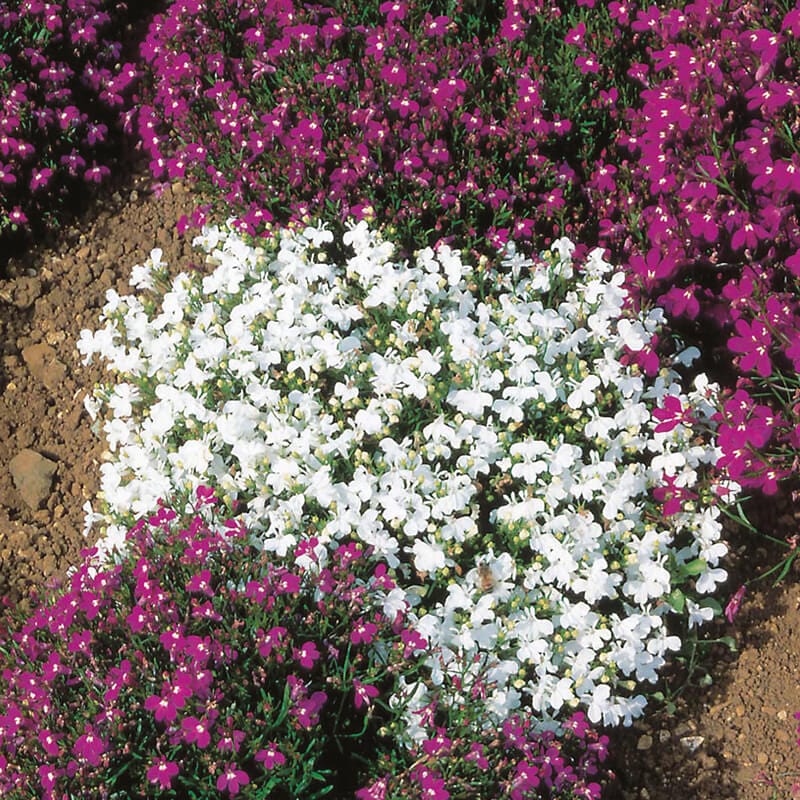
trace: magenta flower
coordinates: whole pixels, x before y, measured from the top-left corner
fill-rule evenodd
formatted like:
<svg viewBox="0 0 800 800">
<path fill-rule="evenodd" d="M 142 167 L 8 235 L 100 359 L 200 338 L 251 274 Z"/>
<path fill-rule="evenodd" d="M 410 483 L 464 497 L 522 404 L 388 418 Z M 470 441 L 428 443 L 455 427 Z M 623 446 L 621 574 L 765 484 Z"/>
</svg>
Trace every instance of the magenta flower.
<svg viewBox="0 0 800 800">
<path fill-rule="evenodd" d="M 65 773 L 65 769 L 57 769 L 50 765 L 43 765 L 38 768 L 38 773 L 41 786 L 44 791 L 48 793 L 52 792 L 59 777 Z"/>
<path fill-rule="evenodd" d="M 630 266 L 636 273 L 644 278 L 646 286 L 650 287 L 673 276 L 676 269 L 676 262 L 670 257 L 664 255 L 658 248 L 654 247 L 648 251 L 647 256 L 635 255 L 630 258 Z"/>
<path fill-rule="evenodd" d="M 662 503 L 664 516 L 669 517 L 681 511 L 684 501 L 695 499 L 699 496 L 692 492 L 687 488 L 676 485 L 676 476 L 664 476 L 665 485 L 657 487 L 653 489 L 653 497 L 658 501 Z"/>
<path fill-rule="evenodd" d="M 445 782 L 439 774 L 425 767 L 421 767 L 416 770 L 414 776 L 422 791 L 420 796 L 426 800 L 449 800 L 451 795 L 447 790 Z"/>
<path fill-rule="evenodd" d="M 126 620 L 133 633 L 139 633 L 144 629 L 148 621 L 148 617 L 144 609 L 137 604 L 128 615 Z"/>
<path fill-rule="evenodd" d="M 741 585 L 729 601 L 725 608 L 724 613 L 727 620 L 732 624 L 739 611 L 746 593 L 746 585 Z"/>
<path fill-rule="evenodd" d="M 362 643 L 369 644 L 373 639 L 378 630 L 375 624 L 362 620 L 358 620 L 355 624 L 353 630 L 350 635 L 350 639 L 351 643 L 356 644 Z"/>
<path fill-rule="evenodd" d="M 446 735 L 446 730 L 438 726 L 435 738 L 425 740 L 422 746 L 425 753 L 429 755 L 444 755 L 451 751 L 452 741 Z"/>
<path fill-rule="evenodd" d="M 266 770 L 270 770 L 278 766 L 285 764 L 286 758 L 283 754 L 277 747 L 276 743 L 272 742 L 266 748 L 258 751 L 255 755 L 255 760 L 262 764 Z"/>
<path fill-rule="evenodd" d="M 190 593 L 195 593 L 204 594 L 209 597 L 214 597 L 214 591 L 211 585 L 211 572 L 207 568 L 192 576 L 186 585 L 186 591 Z"/>
<path fill-rule="evenodd" d="M 45 751 L 49 756 L 56 756 L 60 754 L 60 747 L 58 742 L 60 738 L 64 738 L 61 735 L 57 736 L 48 730 L 40 730 L 37 737 L 39 742 Z"/>
<path fill-rule="evenodd" d="M 354 678 L 353 685 L 355 693 L 355 706 L 358 710 L 364 706 L 369 706 L 372 699 L 379 696 L 379 690 L 374 686 L 369 684 L 365 684 Z"/>
<path fill-rule="evenodd" d="M 769 350 L 772 344 L 772 336 L 768 328 L 758 319 L 749 324 L 746 320 L 740 319 L 735 322 L 735 329 L 738 335 L 730 338 L 727 345 L 731 351 L 741 354 L 740 367 L 745 372 L 755 370 L 762 377 L 769 377 L 772 373 L 772 364 L 769 354 Z"/>
<path fill-rule="evenodd" d="M 387 21 L 390 24 L 396 20 L 401 20 L 405 19 L 407 12 L 407 8 L 406 4 L 395 0 L 389 0 L 386 2 L 382 3 L 379 7 L 380 12 L 386 15 Z"/>
<path fill-rule="evenodd" d="M 590 54 L 586 56 L 580 56 L 576 57 L 574 63 L 580 70 L 582 74 L 597 74 L 600 70 L 600 66 L 594 55 Z"/>
<path fill-rule="evenodd" d="M 264 658 L 268 658 L 271 654 L 274 648 L 280 647 L 284 638 L 288 631 L 282 627 L 278 626 L 271 629 L 263 635 L 263 639 L 258 646 L 259 654 Z"/>
<path fill-rule="evenodd" d="M 28 220 L 27 216 L 24 214 L 19 206 L 15 206 L 9 214 L 9 219 L 12 224 L 17 225 L 24 225 Z"/>
<path fill-rule="evenodd" d="M 181 721 L 181 725 L 184 741 L 190 744 L 194 743 L 201 749 L 206 748 L 210 742 L 209 724 L 193 716 L 189 716 Z"/>
<path fill-rule="evenodd" d="M 78 757 L 82 758 L 93 766 L 99 766 L 102 755 L 106 752 L 107 744 L 90 729 L 75 741 L 72 750 Z"/>
<path fill-rule="evenodd" d="M 221 738 L 220 739 L 217 744 L 217 749 L 222 752 L 226 752 L 237 753 L 246 736 L 245 732 L 240 730 L 233 730 Z"/>
<path fill-rule="evenodd" d="M 178 703 L 175 696 L 169 695 L 152 695 L 146 698 L 144 705 L 146 710 L 154 712 L 155 719 L 159 722 L 169 723 L 174 721 L 177 715 L 177 711 L 183 704 L 183 702 Z"/>
<path fill-rule="evenodd" d="M 652 415 L 661 422 L 654 429 L 656 433 L 670 432 L 680 424 L 691 425 L 695 420 L 690 411 L 684 409 L 679 398 L 672 395 L 668 395 L 664 398 L 663 407 L 653 409 Z"/>
<path fill-rule="evenodd" d="M 214 504 L 219 501 L 216 496 L 215 491 L 212 487 L 206 486 L 198 486 L 196 490 L 196 496 L 200 505 L 205 505 Z"/>
<path fill-rule="evenodd" d="M 407 81 L 407 71 L 397 62 L 392 62 L 387 64 L 380 70 L 380 78 L 392 87 L 401 87 L 406 85 Z"/>
<path fill-rule="evenodd" d="M 535 764 L 530 764 L 524 762 L 517 764 L 515 777 L 510 795 L 511 800 L 521 800 L 531 796 L 531 792 L 540 785 L 539 770 Z"/>
<path fill-rule="evenodd" d="M 153 783 L 158 783 L 162 789 L 170 789 L 173 778 L 179 774 L 179 767 L 175 762 L 169 761 L 163 757 L 155 759 L 146 774 L 147 780 Z"/>
<path fill-rule="evenodd" d="M 237 769 L 235 764 L 228 764 L 223 772 L 218 776 L 216 784 L 218 791 L 227 791 L 230 796 L 235 796 L 241 787 L 249 783 L 250 779 L 247 773 L 241 770 Z"/>
<path fill-rule="evenodd" d="M 292 714 L 301 728 L 309 729 L 319 722 L 319 713 L 327 701 L 327 694 L 323 692 L 316 692 L 309 698 L 304 698 L 299 700 L 291 711 Z"/>
<path fill-rule="evenodd" d="M 359 790 L 355 794 L 356 800 L 385 800 L 388 784 L 388 776 L 384 776 L 372 784 Z M 800 711 L 797 716 L 800 718 Z"/>
<path fill-rule="evenodd" d="M 312 669 L 315 663 L 319 659 L 320 654 L 316 646 L 313 642 L 306 642 L 299 648 L 295 648 L 293 652 L 294 659 L 305 669 Z"/>
</svg>

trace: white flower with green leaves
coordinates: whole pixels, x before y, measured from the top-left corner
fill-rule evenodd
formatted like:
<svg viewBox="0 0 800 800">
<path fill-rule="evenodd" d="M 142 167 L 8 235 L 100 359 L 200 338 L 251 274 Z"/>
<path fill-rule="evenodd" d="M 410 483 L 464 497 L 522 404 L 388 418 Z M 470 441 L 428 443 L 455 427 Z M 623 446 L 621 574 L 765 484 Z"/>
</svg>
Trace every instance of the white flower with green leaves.
<svg viewBox="0 0 800 800">
<path fill-rule="evenodd" d="M 181 274 L 166 291 L 123 297 L 110 293 L 101 330 L 83 333 L 78 346 L 87 360 L 99 355 L 118 376 L 117 385 L 98 389 L 88 407 L 101 416 L 110 451 L 102 472 L 100 551 L 120 546 L 125 528 L 167 494 L 188 497 L 198 484 L 213 484 L 264 549 L 284 558 L 298 541 L 313 535 L 325 546 L 353 538 L 370 545 L 398 582 L 420 631 L 441 649 L 433 670 L 490 675 L 486 708 L 499 717 L 523 704 L 545 721 L 582 705 L 594 723 L 630 722 L 645 706 L 644 690 L 681 643 L 674 631 L 706 621 L 718 607 L 708 596 L 725 577 L 719 511 L 709 476 L 717 455 L 712 435 L 715 389 L 703 376 L 687 391 L 677 368 L 693 355 L 679 352 L 653 379 L 641 373 L 632 359 L 662 327 L 660 309 L 637 315 L 627 308 L 623 277 L 594 250 L 581 270 L 572 265 L 573 244 L 564 238 L 533 260 L 509 248 L 491 265 L 485 258 L 476 265 L 448 246 L 421 250 L 411 262 L 393 260 L 393 245 L 361 221 L 337 240 L 323 225 L 292 229 L 257 247 L 223 227 L 208 228 L 196 241 L 215 268 L 210 275 Z M 678 398 L 698 422 L 656 434 L 652 412 L 668 394 Z M 688 495 L 679 512 L 666 517 L 652 493 L 669 478 Z M 157 254 L 133 273 L 140 288 L 165 284 L 164 268 Z"/>
</svg>

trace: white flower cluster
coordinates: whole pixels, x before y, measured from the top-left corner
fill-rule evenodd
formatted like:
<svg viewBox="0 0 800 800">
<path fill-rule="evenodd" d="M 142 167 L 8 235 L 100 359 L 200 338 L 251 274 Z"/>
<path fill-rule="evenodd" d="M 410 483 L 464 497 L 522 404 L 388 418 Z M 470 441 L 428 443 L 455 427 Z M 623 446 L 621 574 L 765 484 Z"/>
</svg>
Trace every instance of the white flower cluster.
<svg viewBox="0 0 800 800">
<path fill-rule="evenodd" d="M 121 378 L 86 404 L 95 415 L 102 409 L 110 458 L 102 466 L 102 511 L 88 520 L 103 523 L 102 551 L 122 548 L 125 530 L 135 516 L 150 512 L 158 499 L 209 483 L 257 536 L 261 547 L 284 557 L 299 539 L 314 534 L 323 544 L 355 538 L 371 546 L 403 587 L 385 598 L 386 607 L 411 603 L 419 629 L 442 652 L 434 673 L 471 661 L 489 670 L 488 709 L 499 718 L 525 704 L 545 720 L 583 705 L 593 722 L 629 723 L 646 705 L 640 684 L 654 681 L 668 654 L 681 646 L 669 619 L 698 624 L 712 615 L 713 601 L 700 599 L 725 578 L 718 506 L 710 501 L 707 474 L 717 455 L 709 434 L 714 389 L 701 379 L 685 394 L 676 371 L 666 368 L 649 380 L 625 357 L 647 346 L 663 319 L 660 309 L 638 317 L 625 309 L 623 278 L 594 250 L 580 271 L 572 270 L 572 244 L 564 238 L 534 261 L 507 249 L 494 272 L 483 261 L 473 268 L 447 246 L 420 251 L 412 264 L 392 261 L 393 246 L 363 222 L 350 227 L 339 245 L 324 226 L 284 231 L 273 244 L 257 249 L 224 228 L 209 228 L 197 239 L 216 268 L 209 276 L 181 274 L 167 293 L 123 297 L 109 291 L 102 329 L 82 332 L 78 347 L 87 360 L 99 354 Z M 688 414 L 668 432 L 656 433 L 651 411 L 669 394 L 678 398 Z M 666 481 L 700 498 L 666 517 L 651 493 Z M 139 287 L 153 287 L 161 264 L 149 262 L 134 272 Z"/>
</svg>

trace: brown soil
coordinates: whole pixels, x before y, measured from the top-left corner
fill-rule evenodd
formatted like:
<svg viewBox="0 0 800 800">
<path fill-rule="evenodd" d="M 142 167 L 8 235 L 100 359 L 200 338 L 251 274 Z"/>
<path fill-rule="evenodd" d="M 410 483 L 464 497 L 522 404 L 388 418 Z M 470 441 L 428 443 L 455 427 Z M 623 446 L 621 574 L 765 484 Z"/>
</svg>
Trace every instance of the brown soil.
<svg viewBox="0 0 800 800">
<path fill-rule="evenodd" d="M 144 261 L 153 247 L 161 247 L 168 264 L 188 269 L 194 256 L 188 239 L 178 236 L 175 225 L 180 215 L 191 212 L 196 200 L 181 186 L 166 189 L 159 198 L 149 189 L 143 173 L 123 179 L 74 224 L 63 230 L 51 243 L 34 247 L 9 262 L 6 279 L 0 279 L 0 596 L 19 603 L 31 586 L 42 586 L 78 561 L 80 550 L 92 544 L 83 537 L 83 503 L 94 495 L 103 446 L 92 431 L 81 401 L 91 386 L 103 379 L 101 365 L 83 366 L 74 345 L 82 328 L 96 328 L 107 288 L 128 293 L 127 274 L 133 265 Z M 800 589 L 796 568 L 773 590 L 767 582 L 750 593 L 734 625 L 720 624 L 718 633 L 737 637 L 737 655 L 720 646 L 706 660 L 714 680 L 709 688 L 684 691 L 672 716 L 660 710 L 627 731 L 612 733 L 613 768 L 617 776 L 604 795 L 610 800 L 790 800 L 794 783 L 800 784 L 800 757 L 793 713 L 800 708 Z M 31 496 L 11 478 L 11 461 L 23 451 L 33 451 L 55 463 L 55 472 L 41 508 L 31 508 Z M 740 540 L 736 571 L 747 578 L 753 574 L 754 558 L 764 567 L 776 563 L 778 551 L 759 550 L 752 540 Z M 771 535 L 782 538 L 798 532 L 792 508 L 772 508 L 764 521 Z M 739 583 L 731 579 L 731 593 Z"/>
</svg>

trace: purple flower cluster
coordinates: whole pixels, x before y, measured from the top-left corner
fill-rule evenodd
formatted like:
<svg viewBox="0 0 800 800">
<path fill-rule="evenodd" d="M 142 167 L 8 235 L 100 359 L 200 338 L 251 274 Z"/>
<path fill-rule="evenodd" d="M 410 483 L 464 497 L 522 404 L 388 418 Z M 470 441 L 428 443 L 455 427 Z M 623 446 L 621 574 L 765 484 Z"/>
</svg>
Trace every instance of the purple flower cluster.
<svg viewBox="0 0 800 800">
<path fill-rule="evenodd" d="M 137 126 L 157 180 L 190 177 L 207 188 L 255 234 L 268 223 L 326 209 L 342 217 L 371 218 L 395 228 L 409 249 L 458 235 L 461 241 L 524 242 L 568 232 L 580 201 L 578 165 L 596 160 L 598 146 L 618 124 L 620 94 L 633 96 L 634 84 L 622 68 L 629 49 L 614 36 L 606 10 L 550 0 L 486 3 L 480 14 L 459 2 L 435 7 L 405 0 L 371 4 L 340 2 L 321 6 L 282 1 L 178 0 L 154 20 L 142 49 L 152 90 L 143 95 Z M 589 52 L 588 47 L 605 48 L 606 64 Z"/>
<path fill-rule="evenodd" d="M 139 70 L 130 63 L 122 64 L 124 27 L 137 15 L 128 12 L 127 4 L 100 0 L 62 0 L 53 3 L 42 0 L 0 0 L 0 234 L 57 221 L 57 213 L 69 191 L 103 182 L 109 176 L 109 160 L 115 151 L 114 134 L 119 133 L 120 113 Z"/>
<path fill-rule="evenodd" d="M 273 788 L 279 796 L 307 797 L 322 786 L 355 781 L 359 766 L 341 763 L 341 753 L 361 748 L 378 753 L 387 746 L 377 730 L 393 716 L 384 702 L 398 670 L 412 678 L 426 643 L 405 626 L 403 613 L 386 615 L 379 600 L 395 587 L 383 568 L 357 544 L 343 544 L 330 555 L 313 537 L 299 544 L 289 567 L 247 545 L 247 534 L 235 520 L 217 521 L 213 514 L 214 498 L 203 489 L 197 514 L 181 517 L 167 505 L 129 531 L 130 552 L 120 564 L 101 566 L 87 558 L 61 593 L 26 616 L 0 627 L 0 690 L 4 699 L 0 722 L 0 792 L 4 798 L 110 797 L 115 791 L 138 797 L 159 796 L 169 788 L 184 796 L 247 796 L 248 784 Z"/>
<path fill-rule="evenodd" d="M 716 335 L 726 371 L 720 375 L 729 386 L 739 380 L 736 397 L 724 419 L 720 442 L 730 474 L 744 486 L 775 492 L 779 481 L 790 474 L 800 441 L 800 397 L 791 378 L 800 370 L 800 223 L 799 76 L 800 3 L 772 2 L 728 4 L 719 0 L 699 0 L 672 8 L 668 4 L 610 3 L 609 10 L 626 36 L 644 44 L 647 55 L 641 63 L 630 65 L 629 74 L 641 83 L 640 101 L 628 110 L 608 152 L 615 169 L 611 176 L 592 175 L 588 189 L 600 219 L 600 242 L 629 264 L 643 291 L 656 299 L 706 348 Z M 760 397 L 773 394 L 768 407 Z"/>
<path fill-rule="evenodd" d="M 411 755 L 412 762 L 405 770 L 392 772 L 379 761 L 374 768 L 378 777 L 356 794 L 357 800 L 404 800 L 408 798 L 447 800 L 452 797 L 480 800 L 487 798 L 509 798 L 513 800 L 561 798 L 599 800 L 601 795 L 600 766 L 607 756 L 608 738 L 593 731 L 582 712 L 577 712 L 564 723 L 559 737 L 551 732 L 534 734 L 531 719 L 514 715 L 504 721 L 499 730 L 493 729 L 474 735 L 466 735 L 458 725 L 436 727 L 431 737 L 423 741 Z M 427 708 L 426 713 L 433 718 L 435 710 Z"/>
</svg>

